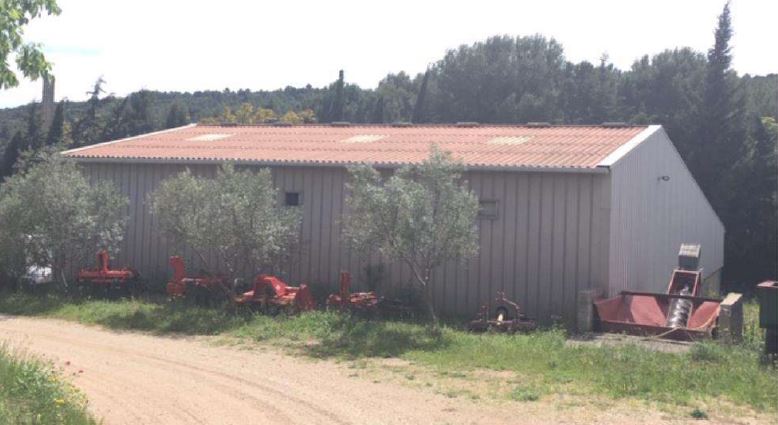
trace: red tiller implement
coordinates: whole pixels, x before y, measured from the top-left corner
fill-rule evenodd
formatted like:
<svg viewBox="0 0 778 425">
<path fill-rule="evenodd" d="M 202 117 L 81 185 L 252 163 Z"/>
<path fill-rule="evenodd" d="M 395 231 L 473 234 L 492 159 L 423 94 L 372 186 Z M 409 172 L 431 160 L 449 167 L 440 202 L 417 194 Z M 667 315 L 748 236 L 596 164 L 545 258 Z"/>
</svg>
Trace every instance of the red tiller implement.
<svg viewBox="0 0 778 425">
<path fill-rule="evenodd" d="M 679 255 L 679 267 L 674 270 L 666 294 L 628 291 L 622 291 L 617 297 L 595 301 L 595 307 L 601 331 L 649 336 L 687 341 L 713 337 L 716 329 L 722 299 L 700 297 L 702 271 L 698 268 L 700 249 L 700 245 L 682 245 Z"/>
<path fill-rule="evenodd" d="M 142 285 L 139 276 L 138 272 L 131 268 L 111 269 L 109 255 L 106 250 L 100 250 L 97 255 L 97 267 L 92 269 L 82 269 L 78 272 L 77 279 L 77 284 L 82 287 L 86 286 L 90 286 L 92 290 L 101 289 L 107 291 L 118 291 L 127 294 L 133 294 L 142 289 Z"/>
<path fill-rule="evenodd" d="M 92 290 L 102 290 L 108 292 L 117 291 L 126 295 L 134 294 L 143 289 L 138 272 L 128 267 L 124 267 L 120 269 L 111 269 L 110 260 L 107 250 L 101 250 L 97 255 L 97 267 L 93 269 L 82 269 L 78 271 L 78 276 L 76 281 L 80 287 L 90 286 Z"/>
<path fill-rule="evenodd" d="M 529 319 L 521 312 L 518 304 L 506 298 L 503 291 L 499 291 L 497 296 L 491 304 L 486 304 L 481 307 L 476 319 L 472 321 L 468 324 L 468 330 L 475 332 L 479 332 L 494 331 L 511 333 L 534 330 L 537 326 L 535 320 Z"/>
<path fill-rule="evenodd" d="M 172 280 L 167 283 L 166 290 L 167 294 L 173 298 L 179 298 L 193 296 L 199 301 L 208 301 L 214 298 L 214 295 L 227 292 L 227 288 L 224 278 L 220 276 L 203 275 L 195 277 L 187 277 L 184 260 L 179 256 L 171 256 L 169 262 L 174 271 Z"/>
<path fill-rule="evenodd" d="M 327 298 L 326 305 L 329 308 L 336 308 L 345 311 L 347 310 L 353 313 L 363 313 L 372 314 L 377 312 L 380 301 L 379 297 L 373 291 L 353 293 L 350 292 L 351 282 L 351 273 L 343 271 L 340 275 L 340 290 L 338 294 L 332 294 Z"/>
<path fill-rule="evenodd" d="M 239 305 L 246 305 L 255 307 L 261 311 L 271 314 L 277 314 L 280 312 L 291 314 L 315 309 L 315 302 L 310 290 L 307 285 L 302 284 L 298 287 L 290 286 L 275 276 L 262 274 L 256 277 L 252 289 L 235 298 L 235 303 Z"/>
</svg>

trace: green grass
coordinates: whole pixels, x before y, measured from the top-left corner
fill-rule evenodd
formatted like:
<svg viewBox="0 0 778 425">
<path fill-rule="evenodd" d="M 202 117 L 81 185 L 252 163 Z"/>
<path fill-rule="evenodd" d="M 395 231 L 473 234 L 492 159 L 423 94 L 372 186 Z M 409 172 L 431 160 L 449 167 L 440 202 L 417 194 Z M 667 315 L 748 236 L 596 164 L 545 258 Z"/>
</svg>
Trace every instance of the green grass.
<svg viewBox="0 0 778 425">
<path fill-rule="evenodd" d="M 12 352 L 5 345 L 0 345 L 0 424 L 61 424 L 65 425 L 96 424 L 96 420 L 86 411 L 86 399 L 70 384 L 62 381 L 59 375 L 47 365 L 35 359 Z"/>
<path fill-rule="evenodd" d="M 271 317 L 230 312 L 227 308 L 200 308 L 163 302 L 137 301 L 85 301 L 63 300 L 54 296 L 33 297 L 28 295 L 13 294 L 0 298 L 0 312 L 54 317 L 120 329 L 142 330 L 162 334 L 174 332 L 190 334 L 224 335 L 245 341 L 274 344 L 313 357 L 356 359 L 398 357 L 442 375 L 460 377 L 479 370 L 511 372 L 516 378 L 507 384 L 505 398 L 523 401 L 533 401 L 550 394 L 599 395 L 615 398 L 629 398 L 692 407 L 694 403 L 722 400 L 768 412 L 778 412 L 778 371 L 760 365 L 761 333 L 753 328 L 754 304 L 746 305 L 747 322 L 745 340 L 741 346 L 727 346 L 712 342 L 698 344 L 690 352 L 681 354 L 657 352 L 633 345 L 613 348 L 566 344 L 566 333 L 558 328 L 525 335 L 477 335 L 461 331 L 457 326 L 449 325 L 434 333 L 422 323 L 380 320 L 365 321 L 334 313 L 315 312 L 293 317 Z M 498 380 L 511 381 L 500 374 Z"/>
</svg>

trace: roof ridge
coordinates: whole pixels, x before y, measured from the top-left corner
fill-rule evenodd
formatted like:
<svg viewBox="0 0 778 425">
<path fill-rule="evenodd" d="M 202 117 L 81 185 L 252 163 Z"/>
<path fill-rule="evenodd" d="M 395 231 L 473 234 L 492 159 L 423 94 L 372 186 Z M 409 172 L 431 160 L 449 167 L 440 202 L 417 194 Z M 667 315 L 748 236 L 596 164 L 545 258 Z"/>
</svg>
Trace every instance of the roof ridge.
<svg viewBox="0 0 778 425">
<path fill-rule="evenodd" d="M 281 125 L 274 123 L 240 124 L 210 124 L 196 123 L 195 127 L 234 128 L 276 128 L 280 129 L 299 128 L 353 128 L 366 127 L 410 129 L 415 128 L 453 128 L 466 129 L 498 127 L 499 128 L 526 128 L 538 130 L 548 128 L 589 128 L 610 129 L 617 130 L 621 128 L 636 128 L 641 127 L 646 128 L 651 125 L 646 124 L 628 124 L 630 123 L 615 125 L 613 123 L 593 124 L 552 124 L 541 126 L 528 123 L 481 123 L 472 126 L 464 127 L 455 123 L 414 123 L 406 125 L 398 125 L 391 123 L 352 123 L 345 125 L 326 123 L 312 123 Z"/>
</svg>

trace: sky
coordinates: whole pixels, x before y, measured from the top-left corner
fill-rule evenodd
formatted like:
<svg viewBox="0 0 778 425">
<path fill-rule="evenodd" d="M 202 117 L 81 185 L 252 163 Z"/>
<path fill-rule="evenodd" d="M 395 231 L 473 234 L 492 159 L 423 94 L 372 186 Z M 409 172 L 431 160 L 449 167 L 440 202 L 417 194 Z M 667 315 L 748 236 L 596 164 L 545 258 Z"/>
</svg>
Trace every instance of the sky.
<svg viewBox="0 0 778 425">
<path fill-rule="evenodd" d="M 626 69 L 641 56 L 684 45 L 704 52 L 712 45 L 715 22 L 724 4 L 722 0 L 511 0 L 445 1 L 429 0 L 355 1 L 327 0 L 263 1 L 241 0 L 59 0 L 62 15 L 33 20 L 25 30 L 25 40 L 42 44 L 56 76 L 56 99 L 84 100 L 97 77 L 104 76 L 107 92 L 122 96 L 137 90 L 183 91 L 236 89 L 269 90 L 290 86 L 324 86 L 337 78 L 338 69 L 344 69 L 346 81 L 371 89 L 389 72 L 405 71 L 414 75 L 441 58 L 447 50 L 500 34 L 519 35 L 543 34 L 562 43 L 568 60 L 597 62 L 604 53 L 619 68 Z M 778 72 L 778 56 L 776 52 L 778 0 L 732 0 L 734 68 L 741 74 L 761 75 Z M 18 106 L 40 98 L 41 83 L 24 81 L 18 88 L 0 91 L 0 107 Z"/>
</svg>

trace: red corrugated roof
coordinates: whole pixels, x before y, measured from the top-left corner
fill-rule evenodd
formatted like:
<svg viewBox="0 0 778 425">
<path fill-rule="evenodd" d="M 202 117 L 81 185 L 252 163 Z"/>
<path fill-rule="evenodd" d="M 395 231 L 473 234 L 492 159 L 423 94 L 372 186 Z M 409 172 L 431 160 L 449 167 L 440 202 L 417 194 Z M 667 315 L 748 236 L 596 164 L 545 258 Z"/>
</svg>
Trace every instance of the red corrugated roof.
<svg viewBox="0 0 778 425">
<path fill-rule="evenodd" d="M 432 144 L 436 144 L 443 150 L 450 152 L 470 167 L 593 168 L 605 158 L 648 127 L 642 126 L 615 127 L 595 126 L 487 126 L 464 127 L 451 125 L 417 125 L 409 127 L 399 127 L 384 125 L 355 125 L 343 127 L 325 125 L 281 126 L 215 126 L 193 125 L 184 127 L 86 147 L 64 152 L 66 156 L 85 159 L 136 160 L 171 162 L 225 161 L 291 164 L 338 165 L 364 162 L 390 166 L 420 162 L 428 156 Z"/>
</svg>

